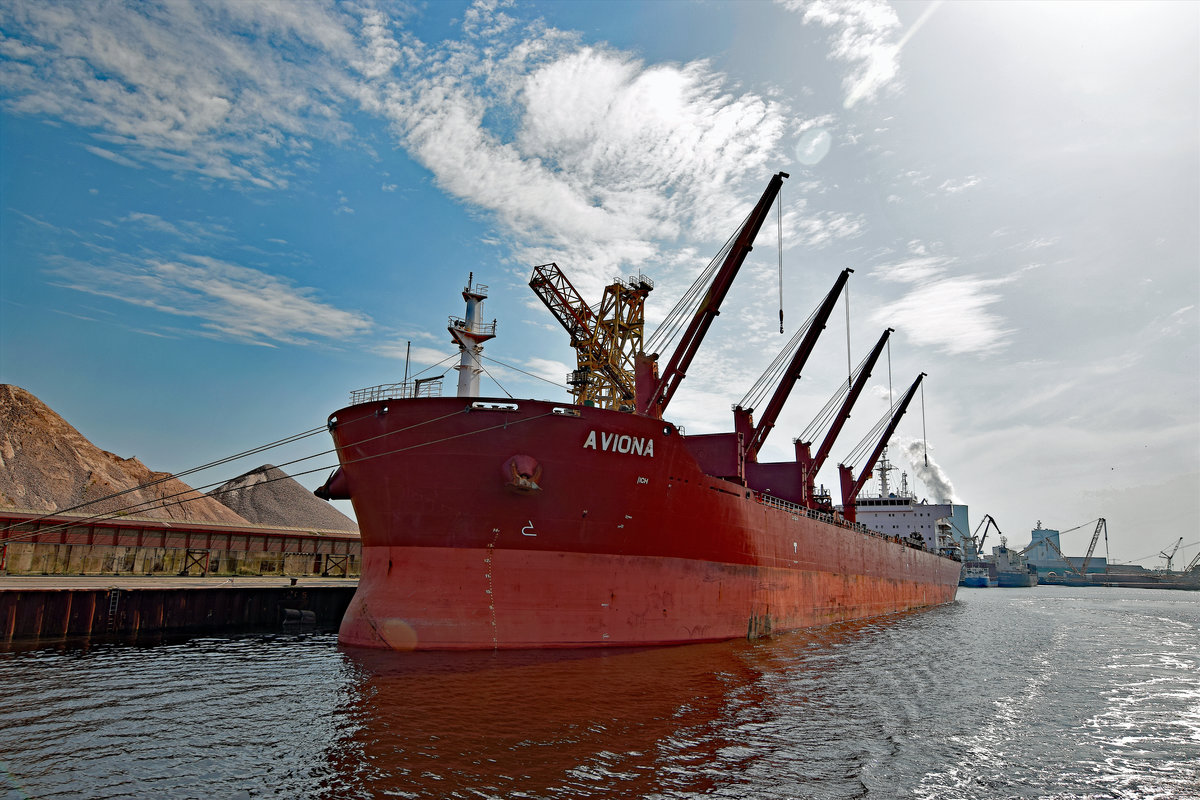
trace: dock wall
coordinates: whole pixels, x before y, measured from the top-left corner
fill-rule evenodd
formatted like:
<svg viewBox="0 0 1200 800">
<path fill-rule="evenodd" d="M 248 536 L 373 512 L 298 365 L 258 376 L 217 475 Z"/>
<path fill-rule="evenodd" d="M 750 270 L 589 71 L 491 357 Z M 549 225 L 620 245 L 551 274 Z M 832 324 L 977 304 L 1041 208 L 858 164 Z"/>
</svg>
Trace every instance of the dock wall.
<svg viewBox="0 0 1200 800">
<path fill-rule="evenodd" d="M 217 632 L 221 633 L 282 628 L 291 623 L 336 628 L 355 590 L 353 582 L 346 586 L 289 587 L 235 586 L 212 588 L 113 588 L 11 589 L 0 591 L 0 643 L 102 636 L 124 637 L 153 634 Z"/>
<path fill-rule="evenodd" d="M 357 577 L 362 555 L 358 534 L 348 532 L 273 528 L 262 526 L 242 527 L 123 518 L 99 520 L 61 516 L 40 516 L 35 513 L 0 511 L 0 574 L 17 575 L 258 576 L 264 575 Z"/>
</svg>

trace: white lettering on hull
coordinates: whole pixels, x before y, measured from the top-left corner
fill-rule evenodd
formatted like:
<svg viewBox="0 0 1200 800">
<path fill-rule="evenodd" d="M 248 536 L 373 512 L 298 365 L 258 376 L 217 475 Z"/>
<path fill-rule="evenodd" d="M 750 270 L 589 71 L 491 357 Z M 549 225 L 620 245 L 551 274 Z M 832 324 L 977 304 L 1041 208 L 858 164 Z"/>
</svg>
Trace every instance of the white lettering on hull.
<svg viewBox="0 0 1200 800">
<path fill-rule="evenodd" d="M 642 437 L 633 437 L 629 435 L 592 430 L 588 434 L 583 445 L 583 449 L 591 449 L 608 452 L 615 452 L 625 454 L 633 454 L 646 457 L 653 457 L 654 446 L 652 438 Z"/>
</svg>

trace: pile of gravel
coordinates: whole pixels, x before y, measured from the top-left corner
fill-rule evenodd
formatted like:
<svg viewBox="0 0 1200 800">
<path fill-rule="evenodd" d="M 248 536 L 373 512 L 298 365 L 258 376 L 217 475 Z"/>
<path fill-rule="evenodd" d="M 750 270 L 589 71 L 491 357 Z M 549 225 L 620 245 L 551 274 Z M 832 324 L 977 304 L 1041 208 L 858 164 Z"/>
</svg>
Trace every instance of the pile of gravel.
<svg viewBox="0 0 1200 800">
<path fill-rule="evenodd" d="M 212 522 L 244 525 L 247 521 L 230 508 L 202 494 L 168 473 L 154 472 L 135 458 L 126 459 L 98 448 L 30 392 L 12 385 L 0 385 L 0 507 L 45 512 L 72 510 L 76 515 L 104 514 L 168 520 Z"/>
<path fill-rule="evenodd" d="M 267 464 L 246 473 L 209 492 L 209 496 L 219 501 L 252 523 L 279 527 L 358 532 L 357 524 L 328 503 L 320 499 L 277 467 Z"/>
</svg>

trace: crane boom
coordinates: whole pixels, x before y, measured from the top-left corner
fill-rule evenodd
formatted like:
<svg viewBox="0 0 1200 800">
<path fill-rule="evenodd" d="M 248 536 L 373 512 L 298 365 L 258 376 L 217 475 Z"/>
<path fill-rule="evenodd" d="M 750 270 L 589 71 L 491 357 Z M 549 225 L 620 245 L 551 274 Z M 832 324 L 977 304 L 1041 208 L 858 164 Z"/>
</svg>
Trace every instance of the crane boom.
<svg viewBox="0 0 1200 800">
<path fill-rule="evenodd" d="M 1171 550 L 1169 554 L 1164 550 L 1158 554 L 1166 559 L 1166 571 L 1170 572 L 1172 569 L 1172 565 L 1174 557 L 1177 552 L 1179 547 L 1182 543 L 1183 537 L 1180 537 Z"/>
<path fill-rule="evenodd" d="M 595 326 L 595 314 L 556 263 L 534 266 L 529 285 L 570 335 L 572 347 L 576 347 L 592 337 Z"/>
<path fill-rule="evenodd" d="M 1059 557 L 1066 565 L 1070 569 L 1082 578 L 1086 580 L 1086 574 L 1085 574 L 1087 562 L 1085 561 L 1082 569 L 1075 566 L 1070 560 L 1053 541 L 1052 539 L 1046 538 L 1038 541 L 1038 543 L 1046 543 Z"/>
<path fill-rule="evenodd" d="M 857 480 L 853 479 L 853 472 L 851 467 L 839 463 L 839 471 L 843 502 L 843 516 L 851 522 L 855 522 L 855 502 L 859 492 L 871 474 L 880 455 L 894 432 L 926 374 L 921 372 L 905 394 L 891 418 L 874 450 L 865 465 Z"/>
<path fill-rule="evenodd" d="M 990 514 L 985 514 L 972 537 L 973 540 L 979 532 L 980 528 L 983 528 L 983 535 L 977 540 L 976 547 L 978 552 L 982 555 L 983 551 L 983 544 L 986 539 L 987 533 L 994 526 L 998 536 L 1003 536 L 998 524 Z"/>
<path fill-rule="evenodd" d="M 1099 518 L 1086 555 L 1081 568 L 1080 573 L 1085 573 L 1093 555 L 1096 546 L 1101 533 L 1103 530 L 1107 542 L 1106 522 L 1105 518 Z"/>
<path fill-rule="evenodd" d="M 763 194 L 746 221 L 678 344 L 661 376 L 657 378 L 644 404 L 638 411 L 660 418 L 680 384 L 720 307 L 737 273 L 753 245 L 754 240 L 766 218 L 770 207 L 779 193 L 783 180 L 789 177 L 788 173 L 780 172 L 773 176 Z"/>
<path fill-rule="evenodd" d="M 577 368 L 568 379 L 577 403 L 610 408 L 631 408 L 634 402 L 635 386 L 633 363 L 635 354 L 640 351 L 645 297 L 653 289 L 653 282 L 640 275 L 625 281 L 618 278 L 606 288 L 598 313 L 592 310 L 556 263 L 534 266 L 529 285 L 568 333 L 577 357 Z"/>
<path fill-rule="evenodd" d="M 771 431 L 816 344 L 818 338 L 825 327 L 836 303 L 853 270 L 848 267 L 841 272 L 834 285 L 815 312 L 808 330 L 793 356 L 789 365 L 752 434 L 746 448 L 748 457 L 755 458 Z"/>
<path fill-rule="evenodd" d="M 879 357 L 893 329 L 887 327 L 865 361 L 826 436 L 812 460 L 811 472 L 814 476 L 820 470 L 828 456 L 835 440 L 850 416 L 850 412 L 864 388 Z"/>
</svg>

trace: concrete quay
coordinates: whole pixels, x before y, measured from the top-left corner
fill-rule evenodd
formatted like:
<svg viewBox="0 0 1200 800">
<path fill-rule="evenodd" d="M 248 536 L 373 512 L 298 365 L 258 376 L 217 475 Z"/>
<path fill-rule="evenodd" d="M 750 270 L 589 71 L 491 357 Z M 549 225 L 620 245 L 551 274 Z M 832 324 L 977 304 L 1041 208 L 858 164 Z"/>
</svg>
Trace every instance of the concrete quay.
<svg viewBox="0 0 1200 800">
<path fill-rule="evenodd" d="M 303 577 L 192 577 L 91 575 L 87 576 L 9 576 L 0 576 L 0 643 L 62 640 L 79 637 L 123 638 L 172 633 L 228 633 L 277 629 L 303 624 L 334 629 L 339 623 L 359 581 L 353 578 Z"/>
</svg>

